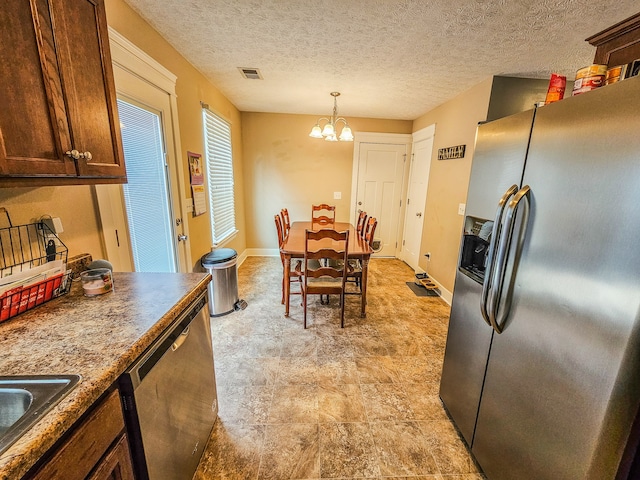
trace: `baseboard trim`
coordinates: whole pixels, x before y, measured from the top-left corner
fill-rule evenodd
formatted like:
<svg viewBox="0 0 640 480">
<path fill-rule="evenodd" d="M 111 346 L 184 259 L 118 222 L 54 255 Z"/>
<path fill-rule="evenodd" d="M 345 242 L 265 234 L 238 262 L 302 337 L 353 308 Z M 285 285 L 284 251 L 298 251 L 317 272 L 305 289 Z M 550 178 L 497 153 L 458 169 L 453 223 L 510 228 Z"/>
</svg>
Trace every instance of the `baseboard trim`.
<svg viewBox="0 0 640 480">
<path fill-rule="evenodd" d="M 279 256 L 279 249 L 257 249 L 251 248 L 249 249 L 245 249 L 238 257 L 238 265 L 241 265 L 247 257 L 252 256 L 258 256 L 275 257 Z M 436 279 L 430 276 L 430 279 L 437 285 L 440 292 L 440 297 L 449 305 L 451 305 L 452 299 L 452 294 L 450 291 L 443 287 L 441 283 Z"/>
<path fill-rule="evenodd" d="M 440 297 L 450 306 L 451 306 L 452 300 L 452 293 L 448 290 L 442 286 L 442 285 L 438 280 L 431 276 L 429 276 L 429 279 L 433 281 L 438 287 L 438 289 L 440 292 Z"/>
<path fill-rule="evenodd" d="M 240 266 L 246 259 L 249 255 L 247 254 L 247 250 L 245 249 L 242 253 L 238 255 L 237 260 L 237 265 Z"/>
<path fill-rule="evenodd" d="M 246 251 L 242 253 L 245 255 L 245 258 L 249 256 L 265 256 L 272 257 L 279 256 L 279 250 L 274 248 L 270 249 L 250 248 L 245 250 Z"/>
<path fill-rule="evenodd" d="M 246 259 L 251 256 L 260 256 L 275 257 L 279 256 L 279 249 L 255 249 L 249 248 L 251 249 L 246 249 L 238 255 L 237 260 L 237 265 L 241 266 Z"/>
</svg>

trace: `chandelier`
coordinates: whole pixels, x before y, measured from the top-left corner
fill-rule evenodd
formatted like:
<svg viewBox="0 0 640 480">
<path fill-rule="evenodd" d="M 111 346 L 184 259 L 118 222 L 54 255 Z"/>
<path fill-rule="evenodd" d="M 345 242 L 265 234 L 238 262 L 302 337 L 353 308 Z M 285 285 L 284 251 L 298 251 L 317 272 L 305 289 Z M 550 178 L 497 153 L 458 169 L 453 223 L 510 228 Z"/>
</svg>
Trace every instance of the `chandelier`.
<svg viewBox="0 0 640 480">
<path fill-rule="evenodd" d="M 337 117 L 337 97 L 341 94 L 338 92 L 331 92 L 330 95 L 334 97 L 333 113 L 331 118 L 321 117 L 316 123 L 310 132 L 309 136 L 313 138 L 323 138 L 327 141 L 353 141 L 354 138 L 351 130 L 345 118 L 341 117 Z M 336 133 L 337 122 L 343 122 L 344 126 L 339 136 L 339 138 Z M 323 127 L 320 126 L 320 122 L 324 122 L 326 122 Z"/>
</svg>

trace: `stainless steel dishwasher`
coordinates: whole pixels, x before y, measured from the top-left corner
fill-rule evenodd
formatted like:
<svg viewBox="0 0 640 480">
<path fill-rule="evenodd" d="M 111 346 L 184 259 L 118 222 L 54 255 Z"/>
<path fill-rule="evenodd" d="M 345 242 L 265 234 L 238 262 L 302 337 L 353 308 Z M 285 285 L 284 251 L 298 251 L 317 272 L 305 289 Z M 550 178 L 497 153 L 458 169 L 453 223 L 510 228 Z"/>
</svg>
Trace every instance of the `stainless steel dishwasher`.
<svg viewBox="0 0 640 480">
<path fill-rule="evenodd" d="M 121 377 L 120 384 L 127 423 L 131 438 L 131 447 L 138 479 L 161 480 L 191 479 L 197 467 L 217 416 L 217 399 L 210 322 L 205 293 L 188 307 Z"/>
</svg>

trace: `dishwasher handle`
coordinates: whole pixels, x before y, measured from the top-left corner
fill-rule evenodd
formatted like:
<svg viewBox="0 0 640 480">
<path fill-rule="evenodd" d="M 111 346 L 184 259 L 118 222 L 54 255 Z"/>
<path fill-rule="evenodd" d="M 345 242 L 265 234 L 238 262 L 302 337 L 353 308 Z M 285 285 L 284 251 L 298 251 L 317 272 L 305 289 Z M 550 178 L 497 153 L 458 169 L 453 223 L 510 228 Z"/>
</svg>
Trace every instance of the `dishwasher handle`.
<svg viewBox="0 0 640 480">
<path fill-rule="evenodd" d="M 182 332 L 180 335 L 171 346 L 171 350 L 175 352 L 186 340 L 189 334 L 190 328 L 190 326 L 187 326 Z"/>
<path fill-rule="evenodd" d="M 165 331 L 127 370 L 126 373 L 131 382 L 131 387 L 134 391 L 146 376 L 162 357 L 165 353 L 176 351 L 186 340 L 189 334 L 189 327 L 194 318 L 199 315 L 208 315 L 208 309 L 206 309 L 207 297 L 206 289 Z"/>
</svg>

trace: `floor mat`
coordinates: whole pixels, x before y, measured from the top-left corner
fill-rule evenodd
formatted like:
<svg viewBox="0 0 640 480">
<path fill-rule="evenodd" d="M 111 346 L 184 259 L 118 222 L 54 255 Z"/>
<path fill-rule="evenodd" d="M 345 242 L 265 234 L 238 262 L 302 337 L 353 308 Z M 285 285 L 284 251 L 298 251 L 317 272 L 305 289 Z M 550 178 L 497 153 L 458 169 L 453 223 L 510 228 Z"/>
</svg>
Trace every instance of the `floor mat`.
<svg viewBox="0 0 640 480">
<path fill-rule="evenodd" d="M 416 295 L 417 296 L 439 296 L 439 294 L 437 290 L 429 290 L 422 286 L 416 285 L 415 282 L 411 281 L 412 282 L 406 282 L 406 284 Z"/>
</svg>

